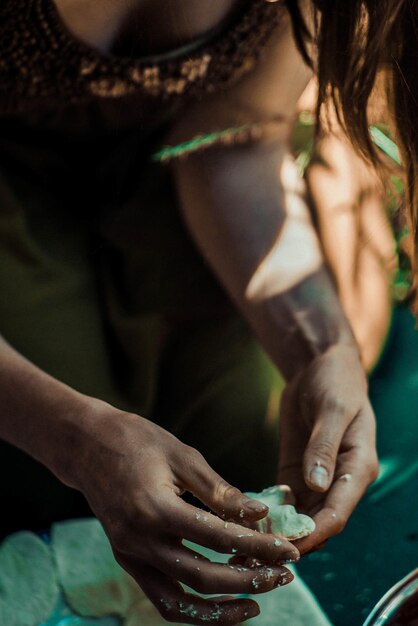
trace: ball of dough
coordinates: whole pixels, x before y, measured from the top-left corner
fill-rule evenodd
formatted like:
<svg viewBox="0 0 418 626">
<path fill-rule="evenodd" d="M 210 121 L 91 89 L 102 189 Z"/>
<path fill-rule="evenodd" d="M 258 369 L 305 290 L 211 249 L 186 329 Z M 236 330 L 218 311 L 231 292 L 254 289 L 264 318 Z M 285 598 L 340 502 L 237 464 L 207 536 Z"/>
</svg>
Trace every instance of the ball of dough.
<svg viewBox="0 0 418 626">
<path fill-rule="evenodd" d="M 284 504 L 285 498 L 288 492 L 279 486 L 273 486 L 264 490 L 260 493 L 251 493 L 245 494 L 250 497 L 263 503 L 269 507 L 269 512 L 267 517 L 260 522 L 260 527 L 263 532 L 270 532 L 274 534 L 279 534 L 291 541 L 304 537 L 312 533 L 315 529 L 315 522 L 308 516 L 297 512 L 294 506 L 288 504 Z"/>
</svg>

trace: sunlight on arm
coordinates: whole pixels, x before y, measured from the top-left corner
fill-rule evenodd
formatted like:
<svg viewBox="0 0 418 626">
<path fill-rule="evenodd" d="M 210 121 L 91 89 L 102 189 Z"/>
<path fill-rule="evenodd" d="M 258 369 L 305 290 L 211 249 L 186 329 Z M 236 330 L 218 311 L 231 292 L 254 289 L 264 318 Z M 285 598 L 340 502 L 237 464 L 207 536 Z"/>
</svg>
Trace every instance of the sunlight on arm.
<svg viewBox="0 0 418 626">
<path fill-rule="evenodd" d="M 246 299 L 253 301 L 258 301 L 273 297 L 288 290 L 315 272 L 321 267 L 323 260 L 320 246 L 305 199 L 305 186 L 299 175 L 296 165 L 291 157 L 287 156 L 283 160 L 279 170 L 279 178 L 284 191 L 286 216 L 285 221 L 272 248 L 260 264 L 248 284 L 246 291 Z"/>
</svg>

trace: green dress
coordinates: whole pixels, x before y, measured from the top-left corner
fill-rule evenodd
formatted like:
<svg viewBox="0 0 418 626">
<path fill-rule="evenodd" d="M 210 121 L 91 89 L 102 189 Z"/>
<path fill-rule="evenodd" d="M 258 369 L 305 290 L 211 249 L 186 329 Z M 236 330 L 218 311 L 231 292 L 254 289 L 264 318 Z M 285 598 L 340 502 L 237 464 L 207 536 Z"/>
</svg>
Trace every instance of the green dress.
<svg viewBox="0 0 418 626">
<path fill-rule="evenodd" d="M 160 98 L 161 114 L 150 123 L 138 98 L 95 98 L 62 106 L 45 106 L 34 112 L 24 110 L 0 116 L 0 333 L 22 354 L 38 366 L 75 389 L 151 419 L 201 451 L 212 466 L 228 480 L 242 489 L 256 491 L 275 482 L 277 459 L 277 419 L 282 380 L 200 256 L 185 229 L 178 210 L 169 167 L 151 161 L 169 127 L 180 101 Z M 4 535 L 19 528 L 41 529 L 60 519 L 90 514 L 82 495 L 64 486 L 41 465 L 9 445 L 0 442 L 1 502 L 0 534 Z"/>
</svg>

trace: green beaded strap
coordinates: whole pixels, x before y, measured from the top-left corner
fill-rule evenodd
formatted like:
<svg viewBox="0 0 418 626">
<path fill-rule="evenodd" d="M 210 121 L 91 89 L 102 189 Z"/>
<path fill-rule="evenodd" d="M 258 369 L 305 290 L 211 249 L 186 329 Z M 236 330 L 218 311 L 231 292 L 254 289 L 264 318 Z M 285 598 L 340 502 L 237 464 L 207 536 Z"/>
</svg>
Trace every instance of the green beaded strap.
<svg viewBox="0 0 418 626">
<path fill-rule="evenodd" d="M 210 133 L 206 135 L 198 135 L 189 140 L 174 146 L 165 146 L 159 151 L 153 155 L 152 160 L 158 162 L 165 162 L 188 155 L 217 144 L 228 144 L 245 141 L 258 135 L 261 129 L 260 123 L 245 124 L 237 127 L 231 127 L 223 130 Z"/>
<path fill-rule="evenodd" d="M 261 135 L 263 127 L 267 122 L 254 122 L 213 132 L 205 135 L 198 135 L 189 140 L 173 146 L 165 146 L 151 157 L 154 162 L 166 162 L 201 150 L 219 143 L 222 144 L 230 144 L 235 142 L 240 142 L 255 138 Z M 397 165 L 401 165 L 401 159 L 398 147 L 392 139 L 377 126 L 370 126 L 370 132 L 371 138 L 377 147 Z M 280 117 L 269 121 L 278 123 L 284 121 L 284 117 Z"/>
<path fill-rule="evenodd" d="M 152 160 L 156 162 L 168 162 L 171 160 L 187 156 L 190 154 L 203 150 L 218 144 L 225 145 L 242 144 L 250 141 L 259 139 L 266 133 L 268 127 L 280 125 L 294 122 L 297 116 L 292 116 L 278 115 L 272 118 L 244 124 L 235 127 L 231 127 L 203 135 L 199 135 L 195 136 L 191 139 L 174 146 L 167 145 L 152 156 Z"/>
</svg>

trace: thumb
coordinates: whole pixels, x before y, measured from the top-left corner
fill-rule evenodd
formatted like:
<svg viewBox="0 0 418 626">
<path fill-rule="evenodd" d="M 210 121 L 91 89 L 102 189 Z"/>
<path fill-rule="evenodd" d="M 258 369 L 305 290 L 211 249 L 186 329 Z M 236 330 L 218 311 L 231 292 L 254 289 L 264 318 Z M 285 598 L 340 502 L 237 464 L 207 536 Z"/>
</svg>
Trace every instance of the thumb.
<svg viewBox="0 0 418 626">
<path fill-rule="evenodd" d="M 191 469 L 189 461 L 189 471 L 185 475 L 181 476 L 184 487 L 217 514 L 224 519 L 231 519 L 235 520 L 239 523 L 244 521 L 253 522 L 257 521 L 265 517 L 269 510 L 267 506 L 258 500 L 249 497 L 244 494 L 238 489 L 232 486 L 213 470 L 200 453 L 193 449 L 192 454 L 193 460 Z"/>
<path fill-rule="evenodd" d="M 346 421 L 343 415 L 338 415 L 339 411 L 332 411 L 321 415 L 321 418 L 316 421 L 309 441 L 304 454 L 304 461 L 303 466 L 305 483 L 312 490 L 318 492 L 326 492 L 332 484 L 336 462 L 342 439 L 346 429 Z"/>
</svg>

